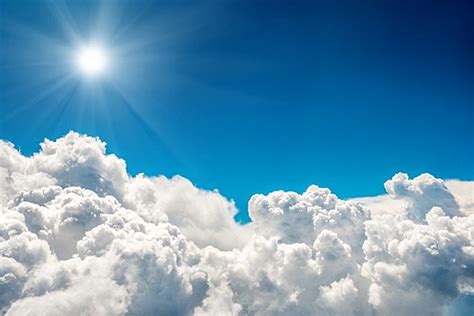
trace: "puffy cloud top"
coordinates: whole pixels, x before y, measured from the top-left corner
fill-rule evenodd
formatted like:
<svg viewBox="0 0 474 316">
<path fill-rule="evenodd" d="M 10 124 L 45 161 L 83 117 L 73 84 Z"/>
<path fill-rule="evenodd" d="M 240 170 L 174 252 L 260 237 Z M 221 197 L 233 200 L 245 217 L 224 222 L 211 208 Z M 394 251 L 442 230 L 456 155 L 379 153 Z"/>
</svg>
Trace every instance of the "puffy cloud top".
<svg viewBox="0 0 474 316">
<path fill-rule="evenodd" d="M 404 199 L 408 201 L 408 206 L 406 210 L 408 216 L 415 221 L 423 221 L 427 213 L 435 206 L 442 207 L 445 213 L 449 216 L 459 215 L 460 212 L 458 203 L 453 195 L 446 186 L 443 180 L 436 178 L 429 174 L 423 174 L 411 180 L 409 179 L 407 174 L 401 173 L 397 173 L 392 179 L 385 182 L 385 187 L 388 193 L 395 199 Z"/>
<path fill-rule="evenodd" d="M 249 201 L 249 210 L 253 223 L 243 226 L 234 222 L 235 204 L 215 191 L 197 189 L 189 180 L 178 176 L 171 178 L 127 175 L 125 161 L 106 153 L 106 144 L 99 139 L 71 132 L 56 141 L 45 140 L 39 152 L 26 158 L 9 143 L 0 141 L 0 311 L 9 315 L 252 315 L 341 315 L 440 314 L 458 295 L 469 295 L 474 293 L 474 212 L 472 208 L 472 184 L 458 181 L 453 185 L 427 174 L 411 179 L 405 174 L 398 174 L 385 183 L 388 196 L 348 201 L 341 200 L 327 189 L 311 186 L 303 193 L 277 191 L 266 195 L 256 194 Z"/>
</svg>

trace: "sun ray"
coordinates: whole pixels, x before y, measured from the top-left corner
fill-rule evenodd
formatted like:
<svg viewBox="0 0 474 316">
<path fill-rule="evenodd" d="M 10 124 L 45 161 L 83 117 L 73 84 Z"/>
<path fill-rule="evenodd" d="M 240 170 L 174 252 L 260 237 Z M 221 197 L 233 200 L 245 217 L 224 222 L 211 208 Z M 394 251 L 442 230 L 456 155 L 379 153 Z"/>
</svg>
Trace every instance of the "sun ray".
<svg viewBox="0 0 474 316">
<path fill-rule="evenodd" d="M 53 78 L 46 82 L 37 85 L 37 87 L 42 87 L 43 89 L 41 93 L 22 105 L 16 108 L 4 116 L 3 115 L 2 121 L 12 120 L 17 116 L 26 111 L 30 108 L 42 102 L 59 91 L 69 83 L 70 83 L 72 78 L 72 73 L 67 75 L 61 75 L 60 78 Z"/>
<path fill-rule="evenodd" d="M 62 29 L 66 34 L 73 44 L 78 45 L 81 41 L 81 34 L 80 29 L 75 19 L 71 13 L 68 6 L 66 2 L 62 0 L 57 1 L 48 2 L 48 7 L 51 13 L 56 19 L 56 20 L 60 25 Z"/>
<path fill-rule="evenodd" d="M 129 113 L 131 118 L 137 122 L 137 125 L 141 127 L 142 129 L 158 147 L 163 149 L 167 154 L 171 156 L 176 163 L 185 166 L 184 162 L 170 144 L 166 140 L 158 130 L 147 120 L 146 116 L 142 115 L 137 108 L 134 107 L 132 102 L 129 102 L 127 98 L 120 90 L 116 89 L 113 85 L 108 85 L 108 90 L 121 100 L 120 104 L 124 106 L 125 110 Z"/>
</svg>

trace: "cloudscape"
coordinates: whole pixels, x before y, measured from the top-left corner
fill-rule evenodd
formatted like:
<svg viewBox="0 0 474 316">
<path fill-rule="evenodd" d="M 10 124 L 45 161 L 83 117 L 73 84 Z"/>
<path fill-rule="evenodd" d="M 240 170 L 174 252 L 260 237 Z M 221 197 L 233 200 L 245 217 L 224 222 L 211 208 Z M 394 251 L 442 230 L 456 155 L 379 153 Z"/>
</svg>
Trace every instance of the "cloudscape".
<svg viewBox="0 0 474 316">
<path fill-rule="evenodd" d="M 384 183 L 388 195 L 346 201 L 340 199 L 328 189 L 312 185 L 302 193 L 278 191 L 265 195 L 256 193 L 249 202 L 251 225 L 235 224 L 233 217 L 237 211 L 233 203 L 218 192 L 199 189 L 184 177 L 149 177 L 145 175 L 128 176 L 126 162 L 113 154 L 106 154 L 106 144 L 97 138 L 71 132 L 60 139 L 43 141 L 40 151 L 26 158 L 8 142 L 0 143 L 1 201 L 3 205 L 0 226 L 1 308 L 9 315 L 81 315 L 88 314 L 227 315 L 248 314 L 271 315 L 301 315 L 314 313 L 323 315 L 374 314 L 438 314 L 457 297 L 474 291 L 474 223 L 473 182 L 451 180 L 446 182 L 429 174 L 423 174 L 411 179 L 405 173 L 398 173 Z"/>
<path fill-rule="evenodd" d="M 0 3 L 0 314 L 11 316 L 62 315 L 263 316 L 278 315 L 369 316 L 410 315 L 461 316 L 474 314 L 474 53 L 473 3 L 469 1 L 258 1 L 57 0 L 7 0 Z"/>
</svg>

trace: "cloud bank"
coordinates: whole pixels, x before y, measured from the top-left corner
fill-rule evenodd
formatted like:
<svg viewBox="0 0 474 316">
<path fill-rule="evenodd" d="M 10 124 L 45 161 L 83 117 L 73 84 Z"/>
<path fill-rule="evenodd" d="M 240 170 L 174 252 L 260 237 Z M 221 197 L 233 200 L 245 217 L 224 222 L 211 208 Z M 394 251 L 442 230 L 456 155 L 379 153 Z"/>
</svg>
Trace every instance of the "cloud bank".
<svg viewBox="0 0 474 316">
<path fill-rule="evenodd" d="M 253 223 L 243 226 L 235 223 L 233 217 L 237 211 L 233 202 L 214 191 L 200 190 L 184 177 L 149 177 L 141 174 L 134 177 L 127 174 L 125 161 L 112 154 L 106 154 L 105 143 L 98 139 L 72 132 L 55 141 L 44 140 L 39 152 L 26 158 L 8 142 L 0 142 L 0 311 L 9 315 L 347 315 L 438 315 L 458 296 L 474 294 L 474 210 L 472 182 L 444 181 L 425 173 L 413 179 L 400 172 L 384 184 L 388 195 L 343 201 L 326 189 L 312 185 L 303 193 L 276 191 L 267 195 L 255 194 L 249 202 L 249 210 Z"/>
</svg>

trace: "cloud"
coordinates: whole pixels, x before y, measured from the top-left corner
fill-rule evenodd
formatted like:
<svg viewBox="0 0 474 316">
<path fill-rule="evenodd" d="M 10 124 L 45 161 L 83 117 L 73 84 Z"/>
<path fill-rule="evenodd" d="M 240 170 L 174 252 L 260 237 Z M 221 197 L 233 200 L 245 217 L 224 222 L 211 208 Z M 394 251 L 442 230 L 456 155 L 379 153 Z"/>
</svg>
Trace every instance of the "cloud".
<svg viewBox="0 0 474 316">
<path fill-rule="evenodd" d="M 249 210 L 253 223 L 241 226 L 233 221 L 237 210 L 233 202 L 214 191 L 201 190 L 183 177 L 149 177 L 142 174 L 133 177 L 127 174 L 125 161 L 106 153 L 106 144 L 99 139 L 71 132 L 55 141 L 45 140 L 39 152 L 29 157 L 24 156 L 9 143 L 0 141 L 1 212 L 0 217 L 0 310 L 8 315 L 62 315 L 66 314 L 135 315 L 337 315 L 440 314 L 454 299 L 474 293 L 474 217 L 471 182 L 455 180 L 444 181 L 427 174 L 411 179 L 405 174 L 398 174 L 384 184 L 388 195 L 343 201 L 326 189 L 312 185 L 303 193 L 276 191 L 267 195 L 255 194 L 249 202 Z"/>
<path fill-rule="evenodd" d="M 252 225 L 244 226 L 239 225 L 233 220 L 233 216 L 237 214 L 237 210 L 233 201 L 228 200 L 216 191 L 207 191 L 196 188 L 189 180 L 180 176 L 176 176 L 170 179 L 163 177 L 147 177 L 139 175 L 128 182 L 124 196 L 125 205 L 138 211 L 147 221 L 158 222 L 165 220 L 179 227 L 182 233 L 188 238 L 201 247 L 212 245 L 221 249 L 230 250 L 235 247 L 240 248 L 247 242 L 252 232 Z"/>
<path fill-rule="evenodd" d="M 392 198 L 397 199 L 403 199 L 407 201 L 406 215 L 415 221 L 423 221 L 427 213 L 435 206 L 442 207 L 444 212 L 451 217 L 460 214 L 460 208 L 453 194 L 448 189 L 443 180 L 436 178 L 429 174 L 423 174 L 411 180 L 406 173 L 397 173 L 392 179 L 385 182 L 385 188 Z"/>
</svg>

